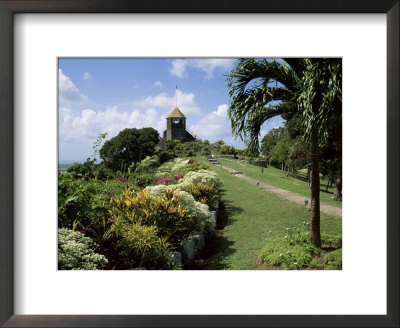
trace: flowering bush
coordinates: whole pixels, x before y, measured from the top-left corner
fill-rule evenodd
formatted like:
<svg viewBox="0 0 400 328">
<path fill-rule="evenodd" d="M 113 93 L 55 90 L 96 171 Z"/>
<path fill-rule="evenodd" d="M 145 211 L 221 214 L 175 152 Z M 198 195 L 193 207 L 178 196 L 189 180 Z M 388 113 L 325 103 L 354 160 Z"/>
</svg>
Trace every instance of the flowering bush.
<svg viewBox="0 0 400 328">
<path fill-rule="evenodd" d="M 179 175 L 175 175 L 174 178 L 176 180 L 182 179 L 184 176 L 183 174 L 177 174 Z"/>
<path fill-rule="evenodd" d="M 172 167 L 171 166 L 171 171 L 173 172 L 178 171 L 185 166 L 187 166 L 189 163 L 189 159 L 178 158 L 174 160 L 174 163 Z"/>
<path fill-rule="evenodd" d="M 201 164 L 196 161 L 191 159 L 177 158 L 173 161 L 167 162 L 160 166 L 155 174 L 159 176 L 164 176 L 168 175 L 173 176 L 177 174 L 185 174 L 188 172 L 193 171 L 197 171 L 201 169 L 205 169 L 206 167 L 202 164 Z"/>
<path fill-rule="evenodd" d="M 172 182 L 172 178 L 160 178 L 156 179 L 153 183 L 153 184 L 168 183 Z"/>
<path fill-rule="evenodd" d="M 93 248 L 94 244 L 92 240 L 79 232 L 66 229 L 58 229 L 58 268 L 61 270 L 95 270 L 104 267 L 108 262 L 105 256 L 94 252 Z"/>
<path fill-rule="evenodd" d="M 126 183 L 127 181 L 127 179 L 123 177 L 120 177 L 117 179 L 121 182 L 119 183 Z"/>
<path fill-rule="evenodd" d="M 192 171 L 187 173 L 180 184 L 180 188 L 186 190 L 188 189 L 191 184 L 194 184 L 201 183 L 205 185 L 211 186 L 215 188 L 219 188 L 222 184 L 222 182 L 217 173 L 213 171 L 202 169 L 198 170 L 200 171 Z"/>
</svg>

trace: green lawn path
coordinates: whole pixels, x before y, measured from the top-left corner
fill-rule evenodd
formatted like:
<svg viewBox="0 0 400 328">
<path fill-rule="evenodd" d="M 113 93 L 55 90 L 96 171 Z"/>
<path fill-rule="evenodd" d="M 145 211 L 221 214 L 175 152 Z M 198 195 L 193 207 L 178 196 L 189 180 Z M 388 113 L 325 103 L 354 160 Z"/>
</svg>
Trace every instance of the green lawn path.
<svg viewBox="0 0 400 328">
<path fill-rule="evenodd" d="M 300 172 L 294 174 L 290 172 L 289 176 L 286 176 L 286 172 L 282 172 L 281 170 L 271 166 L 264 168 L 264 172 L 261 171 L 261 167 L 246 163 L 246 170 L 245 175 L 258 180 L 280 188 L 295 192 L 309 198 L 311 197 L 311 191 L 306 180 L 306 175 Z M 328 199 L 333 196 L 334 187 L 330 187 L 326 193 L 326 181 L 321 179 L 320 186 L 320 198 L 321 202 L 338 207 L 342 207 L 342 202 Z M 227 160 L 219 157 L 218 161 L 225 166 L 232 167 L 232 160 Z M 235 169 L 241 169 L 241 165 L 237 165 Z"/>
<path fill-rule="evenodd" d="M 216 240 L 216 251 L 211 258 L 208 265 L 204 269 L 211 269 L 251 270 L 256 268 L 258 255 L 265 244 L 272 239 L 284 236 L 286 227 L 290 227 L 310 220 L 310 211 L 304 207 L 286 200 L 237 178 L 223 169 L 208 163 L 204 157 L 197 157 L 196 160 L 205 164 L 212 170 L 218 173 L 223 182 L 223 193 L 222 197 L 229 215 L 229 220 Z M 342 219 L 321 214 L 321 232 L 336 234 L 341 233 Z"/>
</svg>

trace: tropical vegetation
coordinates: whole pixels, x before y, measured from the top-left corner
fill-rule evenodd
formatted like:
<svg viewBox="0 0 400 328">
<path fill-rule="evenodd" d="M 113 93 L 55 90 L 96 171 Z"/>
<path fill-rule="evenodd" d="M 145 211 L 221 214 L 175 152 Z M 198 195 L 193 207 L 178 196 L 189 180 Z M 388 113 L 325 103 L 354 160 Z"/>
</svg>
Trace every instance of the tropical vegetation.
<svg viewBox="0 0 400 328">
<path fill-rule="evenodd" d="M 320 149 L 333 135 L 337 136 L 337 131 L 331 127 L 341 127 L 341 84 L 342 68 L 341 59 L 331 58 L 286 58 L 280 61 L 275 60 L 246 58 L 239 60 L 236 66 L 227 77 L 230 100 L 229 117 L 231 121 L 233 134 L 240 137 L 246 142 L 253 153 L 259 153 L 259 137 L 262 124 L 274 117 L 279 115 L 289 122 L 300 117 L 304 140 L 309 142 L 309 146 L 311 161 L 311 221 L 310 228 L 312 240 L 317 246 L 321 245 L 320 232 L 319 179 Z"/>
</svg>

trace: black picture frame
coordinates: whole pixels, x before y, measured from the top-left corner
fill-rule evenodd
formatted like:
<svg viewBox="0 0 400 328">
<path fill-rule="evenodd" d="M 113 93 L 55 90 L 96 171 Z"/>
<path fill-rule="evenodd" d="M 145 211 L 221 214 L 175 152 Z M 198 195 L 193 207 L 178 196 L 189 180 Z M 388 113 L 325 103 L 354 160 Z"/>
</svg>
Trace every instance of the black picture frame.
<svg viewBox="0 0 400 328">
<path fill-rule="evenodd" d="M 0 322 L 5 327 L 154 327 L 163 326 L 188 327 L 313 327 L 399 327 L 399 170 L 399 0 L 208 0 L 198 1 L 176 0 L 88 0 L 34 0 L 0 0 L 0 147 L 1 151 L 0 160 Z M 13 304 L 13 213 L 14 201 L 13 176 L 14 172 L 13 151 L 13 19 L 14 13 L 385 13 L 387 18 L 387 243 L 387 315 L 325 315 L 294 315 L 290 316 L 270 315 L 235 316 L 221 315 L 206 316 L 198 315 L 164 315 L 138 316 L 120 315 L 116 316 L 88 315 L 14 315 Z"/>
</svg>

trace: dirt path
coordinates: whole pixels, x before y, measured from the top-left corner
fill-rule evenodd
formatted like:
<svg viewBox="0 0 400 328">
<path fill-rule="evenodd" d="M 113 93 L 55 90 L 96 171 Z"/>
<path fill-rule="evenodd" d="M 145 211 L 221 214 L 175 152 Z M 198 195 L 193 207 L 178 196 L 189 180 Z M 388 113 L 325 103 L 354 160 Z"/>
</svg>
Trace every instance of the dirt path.
<svg viewBox="0 0 400 328">
<path fill-rule="evenodd" d="M 273 186 L 264 182 L 259 182 L 259 187 L 275 194 L 281 197 L 304 206 L 304 200 L 307 199 L 306 197 L 297 193 L 293 192 Z M 320 211 L 328 215 L 337 217 L 342 218 L 342 210 L 341 208 L 326 204 L 321 202 L 320 205 Z M 233 174 L 237 177 L 248 182 L 249 184 L 257 185 L 257 180 L 249 177 L 242 174 Z M 226 166 L 218 164 L 220 166 L 224 169 L 232 173 L 233 173 L 238 171 Z M 311 203 L 309 198 L 308 200 L 309 204 Z"/>
</svg>

